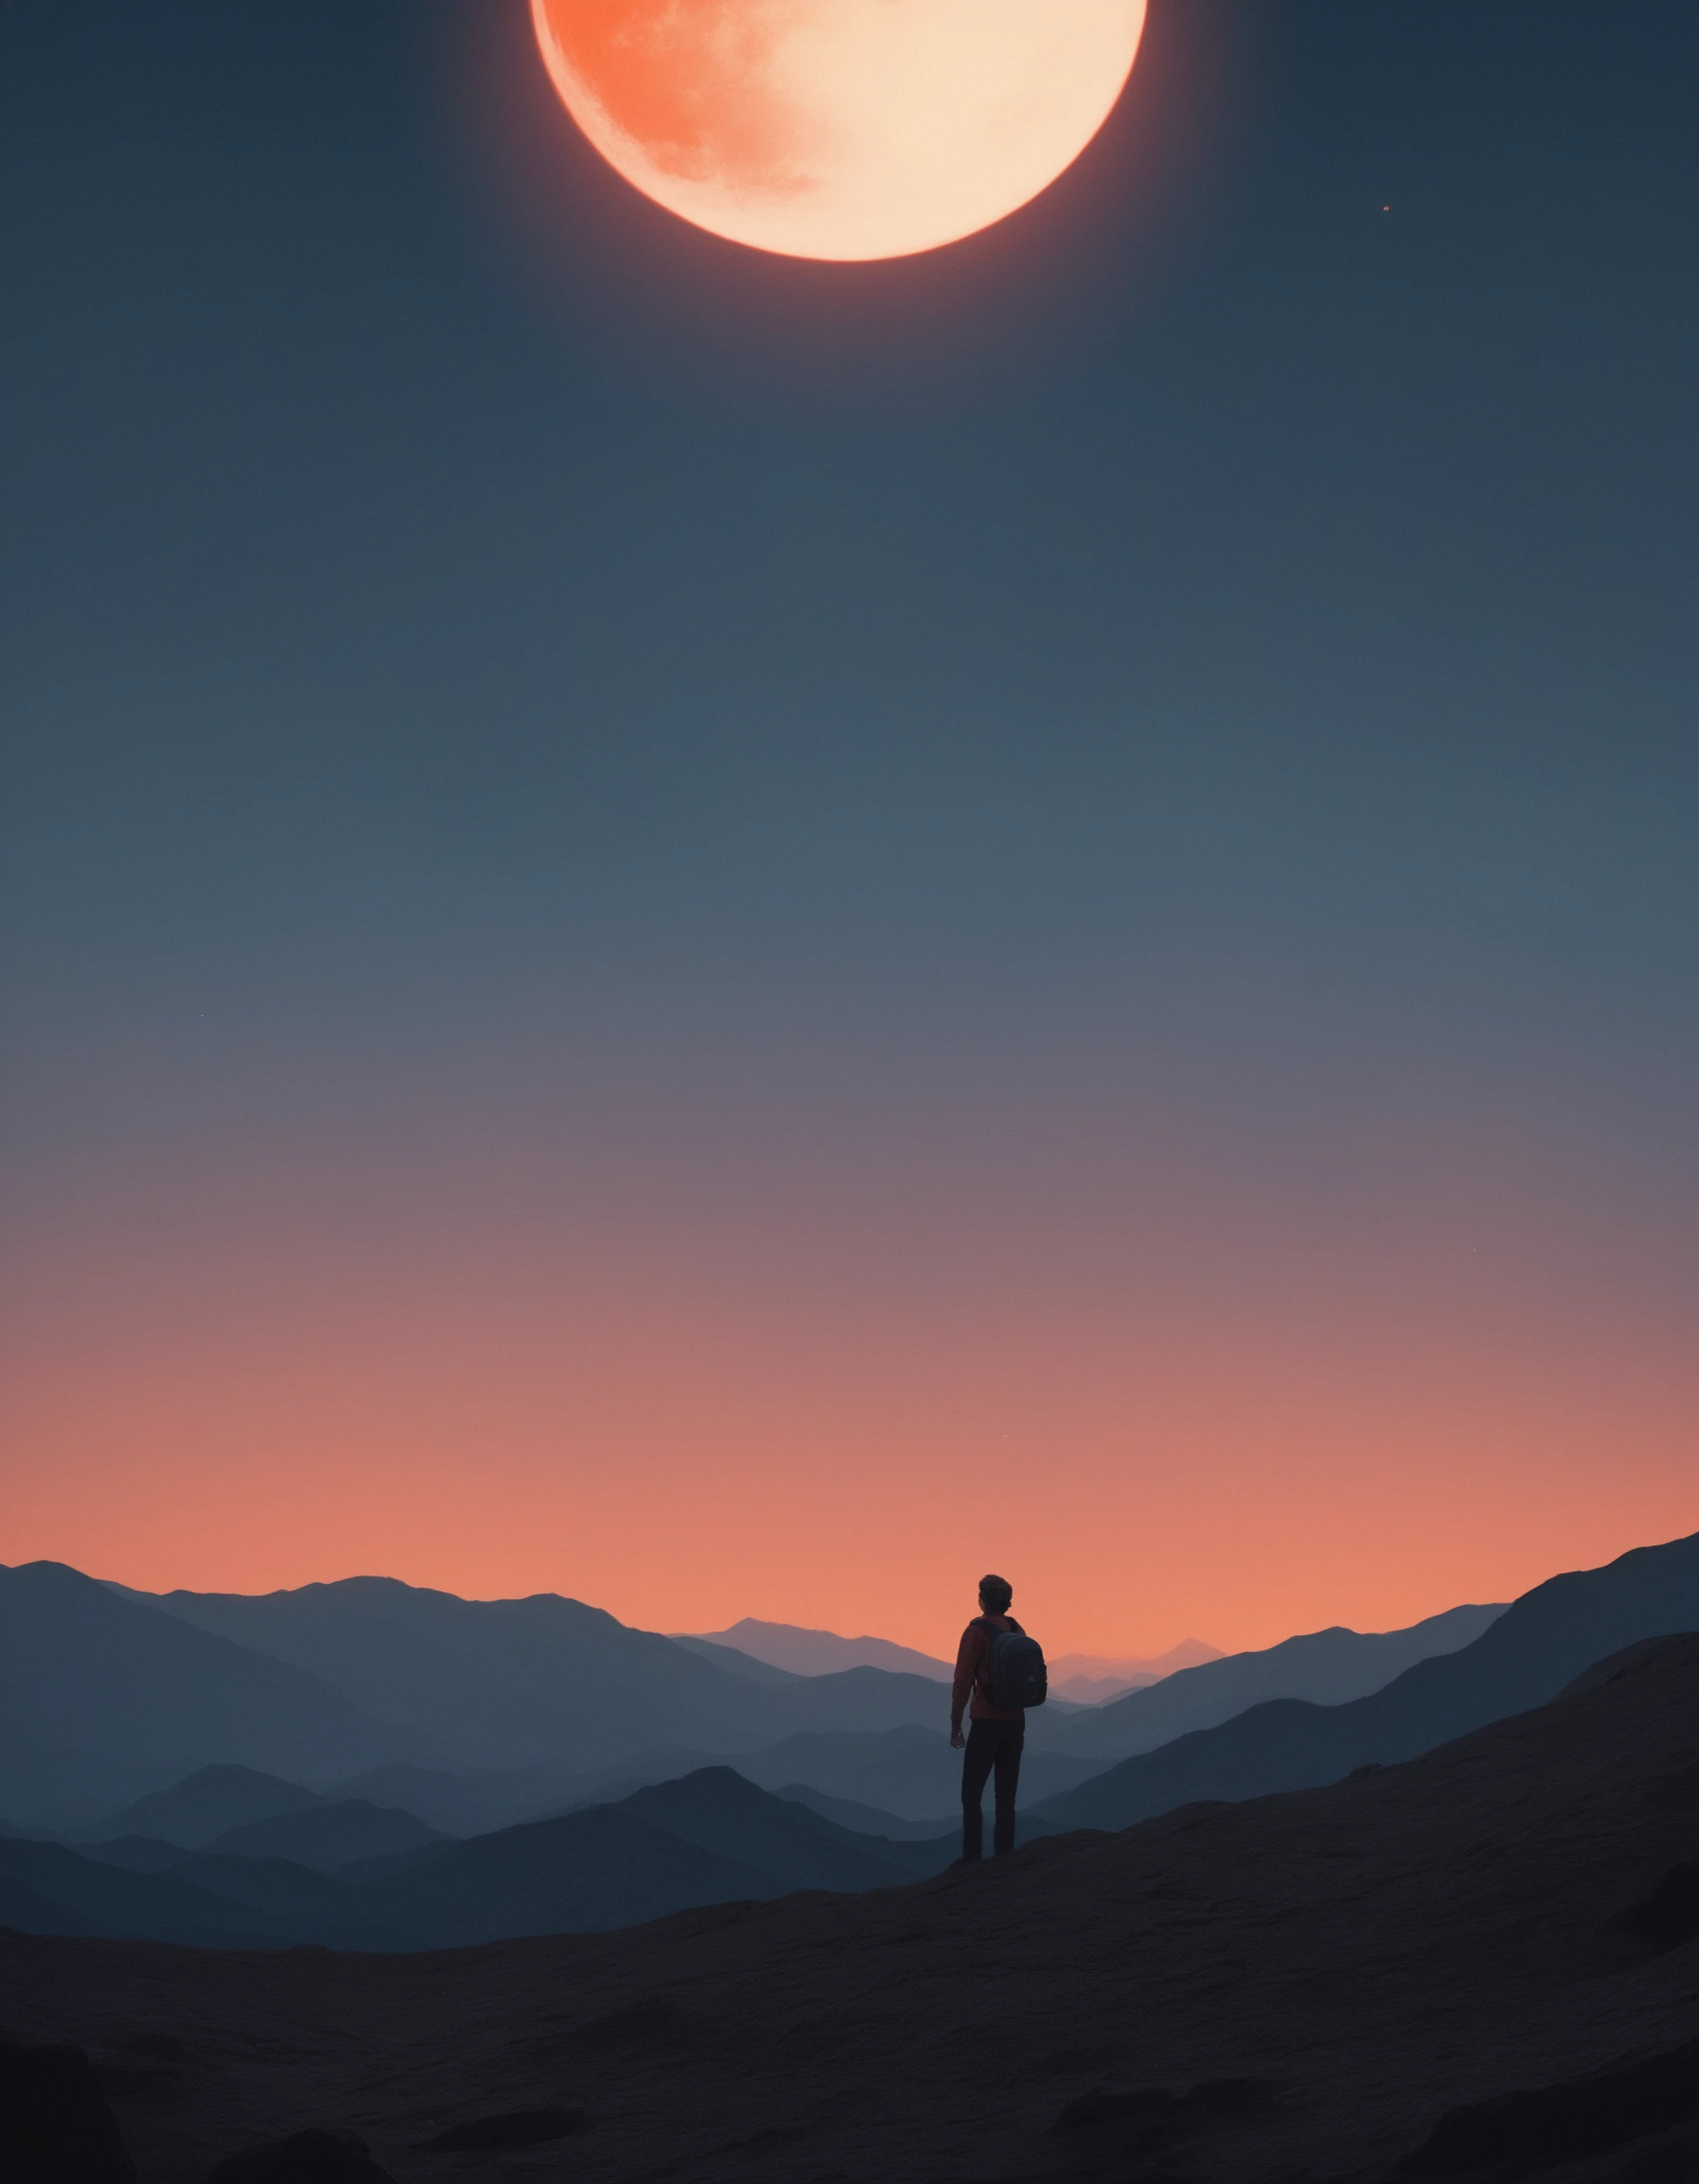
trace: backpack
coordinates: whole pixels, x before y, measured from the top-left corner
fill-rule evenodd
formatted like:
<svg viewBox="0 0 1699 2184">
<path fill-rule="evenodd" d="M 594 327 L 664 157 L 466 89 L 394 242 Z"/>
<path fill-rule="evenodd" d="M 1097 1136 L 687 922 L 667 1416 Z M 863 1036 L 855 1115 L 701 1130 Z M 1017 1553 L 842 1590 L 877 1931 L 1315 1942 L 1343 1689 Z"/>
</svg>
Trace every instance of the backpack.
<svg viewBox="0 0 1699 2184">
<path fill-rule="evenodd" d="M 985 1689 L 990 1704 L 999 1709 L 1026 1709 L 1045 1703 L 1048 1693 L 1048 1675 L 1042 1648 L 1036 1640 L 1017 1630 L 991 1632 Z"/>
</svg>

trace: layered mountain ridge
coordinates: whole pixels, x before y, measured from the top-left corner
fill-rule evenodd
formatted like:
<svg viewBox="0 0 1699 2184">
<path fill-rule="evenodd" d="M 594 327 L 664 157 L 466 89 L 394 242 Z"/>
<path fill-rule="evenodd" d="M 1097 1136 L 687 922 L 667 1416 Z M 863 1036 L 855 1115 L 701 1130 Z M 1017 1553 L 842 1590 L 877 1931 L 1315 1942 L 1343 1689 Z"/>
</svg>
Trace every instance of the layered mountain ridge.
<svg viewBox="0 0 1699 2184">
<path fill-rule="evenodd" d="M 1548 1703 L 1405 1762 L 1289 1795 L 1191 1808 L 1120 1832 L 1051 1839 L 997 1864 L 890 1885 L 749 1902 L 749 1866 L 796 1854 L 805 1838 L 783 1814 L 784 1843 L 766 1840 L 736 1784 L 675 1785 L 639 1810 L 597 1815 L 578 1834 L 616 1857 L 664 1829 L 681 1882 L 741 1894 L 646 1926 L 513 1940 L 429 1956 L 180 1949 L 75 1933 L 0 1932 L 0 2017 L 92 2056 L 143 2175 L 197 2178 L 237 2150 L 307 2127 L 358 2133 L 385 2174 L 448 2174 L 420 2144 L 462 2119 L 582 2110 L 571 2174 L 613 2184 L 631 2175 L 1067 2176 L 1087 2181 L 1170 2175 L 1226 2184 L 1278 2177 L 1541 2176 L 1595 2184 L 1686 2177 L 1692 2161 L 1692 1906 L 1680 1893 L 1699 1814 L 1699 1636 L 1639 1644 Z M 442 1931 L 482 1931 L 496 1853 L 467 1844 Z M 267 1917 L 315 1884 L 262 1873 Z M 11 1926 L 29 1884 L 2 1884 Z M 179 1899 L 192 1916 L 217 1861 Z"/>
<path fill-rule="evenodd" d="M 27 1640 L 31 1603 L 46 1600 L 48 1632 L 60 1630 L 82 1601 L 91 1611 L 82 1645 L 67 1648 L 68 1669 L 38 1645 L 9 1650 L 5 1695 L 10 1720 L 44 1721 L 60 1705 L 60 1735 L 75 1728 L 76 1679 L 100 1666 L 99 1642 L 116 1632 L 128 1648 L 123 1686 L 148 1720 L 164 1719 L 178 1738 L 198 1691 L 204 1735 L 256 1691 L 275 1711 L 243 1725 L 249 1748 L 268 1730 L 279 1748 L 299 1747 L 303 1721 L 329 1722 L 330 1750 L 369 1749 L 411 1734 L 450 1757 L 382 1761 L 351 1778 L 302 1780 L 246 1761 L 214 1760 L 65 1834 L 23 1812 L 0 1834 L 1 1917 L 30 1931 L 130 1933 L 227 1945 L 412 1948 L 621 1923 L 735 1896 L 758 1900 L 799 1886 L 840 1890 L 896 1884 L 949 1862 L 959 1760 L 935 1723 L 941 1694 L 934 1682 L 866 1666 L 773 1683 L 719 1669 L 712 1661 L 570 1602 L 465 1603 L 362 1579 L 260 1603 L 195 1602 L 194 1623 L 50 1564 L 0 1574 L 0 1607 Z M 1227 1659 L 1182 1676 L 1201 1680 L 1205 1705 L 1221 1703 L 1233 1683 L 1291 1671 L 1354 1676 L 1485 1623 L 1469 1644 L 1431 1653 L 1363 1697 L 1324 1705 L 1278 1698 L 1106 1766 L 1063 1746 L 1156 1696 L 1160 1685 L 1087 1714 L 1030 1717 L 1021 1838 L 1080 1827 L 1123 1827 L 1198 1798 L 1247 1799 L 1389 1764 L 1551 1699 L 1592 1663 L 1637 1642 L 1699 1626 L 1699 1537 L 1635 1551 L 1600 1570 L 1567 1574 L 1527 1592 L 1507 1611 L 1456 1610 L 1410 1631 L 1361 1638 L 1340 1630 Z M 625 1675 L 627 1753 L 575 1773 L 547 1749 L 504 1773 L 459 1759 L 443 1733 L 485 1684 L 514 1672 L 525 1688 L 542 1685 L 572 1734 L 575 1674 Z M 417 1693 L 461 1631 L 476 1640 L 438 1717 L 397 1731 L 335 1691 L 319 1672 L 334 1631 L 354 1649 L 375 1621 L 381 1643 L 345 1674 L 362 1697 Z M 643 1716 L 645 1690 L 661 1686 L 661 1726 L 694 1728 L 709 1748 L 637 1746 L 654 1719 Z M 304 1629 L 282 1664 L 203 1624 L 260 1626 L 273 1642 Z M 146 1676 L 186 1661 L 192 1684 L 146 1714 Z M 401 1663 L 398 1631 L 416 1614 L 437 1654 Z M 717 1711 L 692 1724 L 680 1719 L 680 1690 L 706 1690 Z M 58 1690 L 18 1690 L 44 1661 Z M 797 1728 L 800 1719 L 889 1724 L 873 1728 Z"/>
<path fill-rule="evenodd" d="M 861 1664 L 804 1676 L 707 1639 L 680 1643 L 557 1595 L 482 1603 L 385 1578 L 360 1577 L 265 1595 L 142 1593 L 44 1562 L 1 1572 L 0 1811 L 13 1824 L 74 1830 L 209 1765 L 243 1766 L 330 1793 L 411 1811 L 434 1829 L 465 1835 L 614 1795 L 716 1760 L 731 1760 L 772 1789 L 797 1783 L 915 1821 L 946 1816 L 956 1797 L 941 1664 L 925 1674 Z M 1372 1689 L 1415 1651 L 1457 1642 L 1459 1618 L 1490 1613 L 1470 1609 L 1392 1635 L 1336 1632 L 1181 1670 L 1160 1727 L 1221 1719 L 1248 1680 L 1256 1694 L 1326 1695 L 1342 1672 Z M 1134 1703 L 1160 1698 L 1160 1683 L 1099 1709 L 1050 1707 L 1029 1720 L 1028 1796 L 1056 1795 L 1140 1748 L 1157 1732 Z"/>
</svg>

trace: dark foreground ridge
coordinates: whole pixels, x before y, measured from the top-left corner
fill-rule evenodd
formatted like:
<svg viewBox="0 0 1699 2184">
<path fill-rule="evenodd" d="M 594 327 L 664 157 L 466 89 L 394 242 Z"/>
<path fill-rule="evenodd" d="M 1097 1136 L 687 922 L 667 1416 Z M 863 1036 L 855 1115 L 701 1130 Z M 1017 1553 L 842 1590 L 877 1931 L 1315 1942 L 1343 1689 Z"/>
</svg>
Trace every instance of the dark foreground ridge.
<svg viewBox="0 0 1699 2184">
<path fill-rule="evenodd" d="M 0 2029 L 84 2049 L 146 2184 L 203 2184 L 217 2164 L 255 2149 L 254 2174 L 302 2132 L 362 2143 L 372 2166 L 399 2184 L 465 2177 L 844 2179 L 852 2184 L 975 2184 L 1041 2178 L 1232 2184 L 1456 2175 L 1512 2184 L 1553 2168 L 1554 2184 L 1686 2184 L 1699 2157 L 1699 2121 L 1686 2102 L 1699 1998 L 1699 1940 L 1678 1938 L 1699 1814 L 1699 1635 L 1646 1643 L 1569 1695 L 1416 1759 L 1312 1792 L 1178 1811 L 1119 1834 L 1051 1838 L 998 1863 L 858 1896 L 810 1895 L 682 1913 L 645 1927 L 409 1956 L 200 1952 L 150 1942 L 0 1934 Z M 457 2134 L 551 2110 L 584 2118 L 565 2140 L 456 2153 Z"/>
<path fill-rule="evenodd" d="M 1608 2153 L 1699 2118 L 1699 2041 L 1619 2069 L 1600 2072 L 1553 2086 L 1512 2092 L 1484 2102 L 1459 2107 L 1442 2118 L 1427 2140 L 1397 2167 L 1398 2177 L 1449 2176 L 1509 2163 L 1535 2168 L 1565 2165 L 1584 2157 Z"/>
</svg>

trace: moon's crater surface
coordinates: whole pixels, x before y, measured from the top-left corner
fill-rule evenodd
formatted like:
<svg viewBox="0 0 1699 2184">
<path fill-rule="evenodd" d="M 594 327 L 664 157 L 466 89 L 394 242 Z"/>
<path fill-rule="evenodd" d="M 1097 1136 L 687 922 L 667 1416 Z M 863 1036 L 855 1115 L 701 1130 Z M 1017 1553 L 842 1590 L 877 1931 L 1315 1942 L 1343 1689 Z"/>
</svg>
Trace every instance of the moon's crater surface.
<svg viewBox="0 0 1699 2184">
<path fill-rule="evenodd" d="M 578 125 L 613 167 L 655 202 L 709 231 L 769 251 L 838 261 L 894 257 L 941 246 L 994 223 L 1035 196 L 1080 154 L 1114 106 L 1136 57 L 1146 0 L 531 0 L 537 35 L 556 88 Z"/>
</svg>

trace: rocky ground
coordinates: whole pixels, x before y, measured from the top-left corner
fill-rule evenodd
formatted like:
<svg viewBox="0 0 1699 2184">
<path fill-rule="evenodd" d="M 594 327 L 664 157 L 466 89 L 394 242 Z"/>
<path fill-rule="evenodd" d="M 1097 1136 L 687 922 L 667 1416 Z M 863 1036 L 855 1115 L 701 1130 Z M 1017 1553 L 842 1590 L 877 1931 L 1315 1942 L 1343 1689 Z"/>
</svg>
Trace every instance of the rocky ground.
<svg viewBox="0 0 1699 2184">
<path fill-rule="evenodd" d="M 810 1896 L 681 1915 L 639 1929 L 423 1956 L 210 1953 L 155 1944 L 0 1936 L 0 2031 L 14 2041 L 75 2042 L 93 2056 L 145 2184 L 198 2184 L 230 2152 L 314 2126 L 357 2134 L 399 2184 L 461 2178 L 850 2180 L 858 2184 L 990 2184 L 993 2179 L 1071 2177 L 1257 2184 L 1374 2174 L 1522 2176 L 1556 2161 L 1565 2184 L 1673 2184 L 1699 2174 L 1699 2093 L 1681 2061 L 1616 2093 L 1584 2087 L 1541 2127 L 1434 2124 L 1454 2107 L 1646 2061 L 1699 2035 L 1699 1950 L 1673 1870 L 1699 1856 L 1699 1636 L 1653 1641 L 1567 1697 L 1411 1762 L 1290 1796 L 1186 1810 L 1119 1834 L 1051 1838 L 1003 1861 L 864 1897 Z M 515 2152 L 424 2150 L 420 2142 L 482 2116 L 553 2106 L 584 2112 L 581 2130 Z M 1662 1885 L 1664 1909 L 1625 1927 L 1617 1920 Z"/>
</svg>

